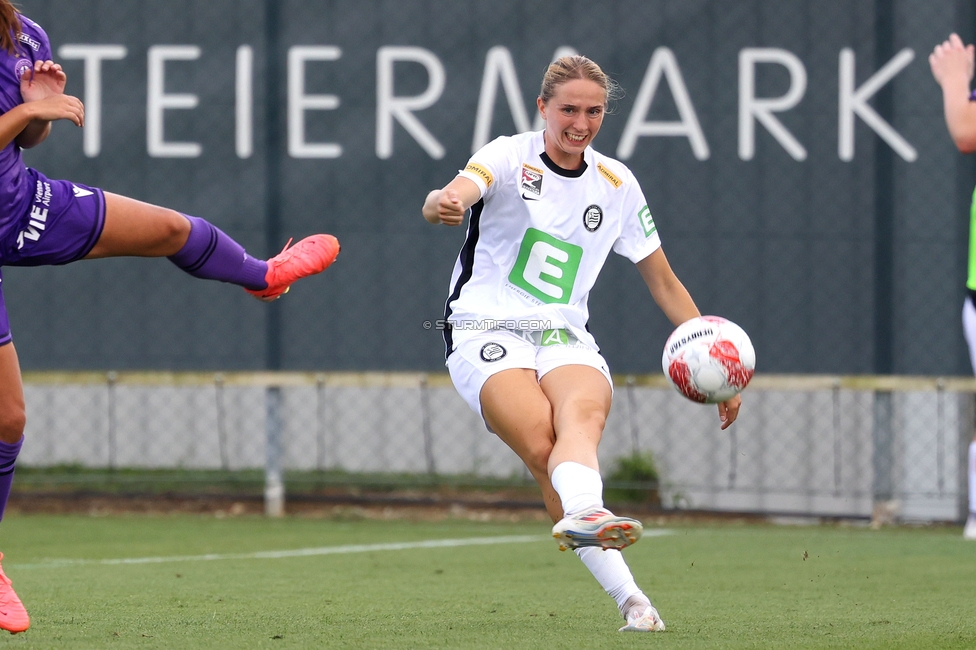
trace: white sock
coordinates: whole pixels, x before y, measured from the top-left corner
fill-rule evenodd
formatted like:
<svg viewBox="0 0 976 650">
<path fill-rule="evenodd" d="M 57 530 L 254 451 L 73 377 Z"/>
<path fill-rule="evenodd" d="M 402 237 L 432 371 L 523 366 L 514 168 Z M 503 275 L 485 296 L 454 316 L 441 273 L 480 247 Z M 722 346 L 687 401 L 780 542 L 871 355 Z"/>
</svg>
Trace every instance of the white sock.
<svg viewBox="0 0 976 650">
<path fill-rule="evenodd" d="M 613 549 L 605 551 L 597 547 L 575 548 L 575 552 L 604 589 L 616 602 L 621 613 L 625 618 L 627 613 L 624 609 L 625 604 L 632 596 L 640 596 L 650 602 L 638 587 L 620 551 Z"/>
<path fill-rule="evenodd" d="M 969 446 L 968 480 L 969 490 L 969 510 L 970 514 L 976 516 L 976 439 Z"/>
<path fill-rule="evenodd" d="M 603 486 L 602 479 L 598 471 L 578 463 L 572 462 L 562 462 L 553 471 L 550 478 L 551 483 L 561 500 L 564 516 L 570 516 L 590 508 L 603 506 L 602 494 Z"/>
</svg>

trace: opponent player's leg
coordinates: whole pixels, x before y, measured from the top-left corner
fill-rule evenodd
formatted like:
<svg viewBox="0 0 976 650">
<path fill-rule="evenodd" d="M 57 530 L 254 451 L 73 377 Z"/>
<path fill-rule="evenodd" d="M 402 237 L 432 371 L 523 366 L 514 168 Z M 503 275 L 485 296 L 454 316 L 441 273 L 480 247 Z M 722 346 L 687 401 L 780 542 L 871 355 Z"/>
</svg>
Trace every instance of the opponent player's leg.
<svg viewBox="0 0 976 650">
<path fill-rule="evenodd" d="M 18 358 L 12 341 L 0 346 L 0 444 L 11 444 L 21 442 L 26 424 L 26 414 L 24 396 Z"/>
<path fill-rule="evenodd" d="M 19 361 L 12 339 L 2 291 L 0 291 L 0 520 L 8 499 L 13 478 L 14 463 L 21 449 L 26 422 L 26 409 Z"/>
<path fill-rule="evenodd" d="M 162 257 L 175 255 L 187 244 L 192 228 L 190 220 L 185 216 L 175 211 L 121 196 L 105 192 L 105 221 L 100 237 L 85 259 L 125 256 Z"/>
<path fill-rule="evenodd" d="M 26 421 L 25 402 L 19 363 L 13 343 L 8 341 L 0 346 L 0 520 L 9 497 L 13 479 L 15 462 L 21 448 Z M 29 628 L 30 620 L 26 610 L 14 591 L 10 581 L 0 567 L 0 628 L 13 633 L 21 632 Z M 0 300 L 0 310 L 2 310 L 2 300 Z"/>
<path fill-rule="evenodd" d="M 273 300 L 287 291 L 291 284 L 299 279 L 322 271 L 334 261 L 340 249 L 337 240 L 330 235 L 312 235 L 266 262 L 248 255 L 241 245 L 206 220 L 110 193 L 105 193 L 105 223 L 100 238 L 85 259 L 120 256 L 168 257 L 174 264 L 195 277 L 232 283 L 242 286 L 255 296 L 265 300 Z"/>
<path fill-rule="evenodd" d="M 26 422 L 26 413 L 23 389 L 18 359 L 13 343 L 9 342 L 0 346 L 0 520 L 8 499 L 13 478 L 14 465 L 21 448 Z"/>
</svg>

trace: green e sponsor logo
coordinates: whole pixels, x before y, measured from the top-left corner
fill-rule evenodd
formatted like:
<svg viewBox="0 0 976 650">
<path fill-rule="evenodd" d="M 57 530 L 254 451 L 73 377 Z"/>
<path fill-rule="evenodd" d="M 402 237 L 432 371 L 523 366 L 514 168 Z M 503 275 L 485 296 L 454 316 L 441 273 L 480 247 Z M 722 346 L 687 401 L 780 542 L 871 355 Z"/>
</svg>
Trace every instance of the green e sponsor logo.
<svg viewBox="0 0 976 650">
<path fill-rule="evenodd" d="M 648 206 L 644 205 L 638 212 L 638 217 L 645 233 L 645 237 L 650 237 L 656 230 L 656 226 L 649 210 Z"/>
<path fill-rule="evenodd" d="M 559 240 L 539 230 L 529 228 L 523 238 L 515 265 L 508 278 L 512 284 L 524 290 L 544 303 L 553 303 L 568 304 L 570 299 L 582 256 L 583 251 L 581 247 Z"/>
</svg>

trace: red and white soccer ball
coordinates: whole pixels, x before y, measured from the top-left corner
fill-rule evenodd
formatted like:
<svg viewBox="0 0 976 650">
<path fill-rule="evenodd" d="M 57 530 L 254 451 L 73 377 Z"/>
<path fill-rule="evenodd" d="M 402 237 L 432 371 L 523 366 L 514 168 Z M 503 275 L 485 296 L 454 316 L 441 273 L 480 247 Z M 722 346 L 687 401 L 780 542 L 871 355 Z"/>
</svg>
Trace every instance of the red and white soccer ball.
<svg viewBox="0 0 976 650">
<path fill-rule="evenodd" d="M 744 389 L 753 376 L 755 367 L 755 351 L 750 339 L 743 329 L 727 319 L 715 316 L 702 316 L 688 321 L 678 326 L 668 339 L 665 346 L 662 361 L 664 373 L 673 387 L 688 399 L 700 403 L 718 403 L 730 399 Z"/>
</svg>

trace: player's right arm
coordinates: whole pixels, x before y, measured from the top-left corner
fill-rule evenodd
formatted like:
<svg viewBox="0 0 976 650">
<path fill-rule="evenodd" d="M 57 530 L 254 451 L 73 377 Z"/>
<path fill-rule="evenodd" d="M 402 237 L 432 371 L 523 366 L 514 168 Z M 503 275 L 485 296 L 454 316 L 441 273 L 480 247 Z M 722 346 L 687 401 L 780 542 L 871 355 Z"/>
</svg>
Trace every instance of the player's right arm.
<svg viewBox="0 0 976 650">
<path fill-rule="evenodd" d="M 457 176 L 444 188 L 431 191 L 427 196 L 422 211 L 425 220 L 433 224 L 441 224 L 453 226 L 460 225 L 467 210 L 481 198 L 481 188 L 473 181 L 463 176 Z"/>
<path fill-rule="evenodd" d="M 35 146 L 45 139 L 50 131 L 51 122 L 63 119 L 69 120 L 78 126 L 84 126 L 84 106 L 78 98 L 63 93 L 66 77 L 60 66 L 49 60 L 37 60 L 32 69 L 25 70 L 21 80 L 20 89 L 23 102 L 15 106 L 0 116 L 0 149 L 6 148 L 14 140 L 22 149 Z"/>
<path fill-rule="evenodd" d="M 60 65 L 49 59 L 40 59 L 34 62 L 33 68 L 24 71 L 20 83 L 21 96 L 25 104 L 41 100 L 56 95 L 63 95 L 67 79 L 65 74 Z M 35 118 L 23 130 L 15 139 L 16 144 L 22 148 L 30 148 L 36 146 L 45 140 L 51 131 L 51 121 Z"/>
<path fill-rule="evenodd" d="M 41 100 L 19 104 L 0 116 L 0 149 L 4 148 L 17 138 L 29 124 L 36 120 L 49 122 L 62 119 L 69 120 L 78 126 L 84 126 L 84 108 L 82 102 L 73 96 L 65 95 L 56 95 Z"/>
<path fill-rule="evenodd" d="M 934 77 L 942 88 L 946 123 L 951 137 L 959 150 L 964 153 L 976 153 L 976 102 L 970 101 L 970 85 L 974 72 L 974 45 L 965 46 L 958 35 L 954 33 L 946 41 L 936 46 L 929 58 L 930 66 Z"/>
<path fill-rule="evenodd" d="M 518 170 L 511 138 L 502 136 L 485 145 L 469 160 L 467 164 L 449 184 L 440 190 L 433 190 L 427 195 L 422 212 L 425 219 L 429 223 L 456 226 L 462 223 L 466 211 L 483 198 L 487 199 L 496 188 L 511 176 L 513 168 Z"/>
</svg>

